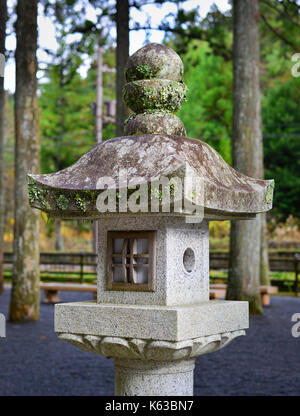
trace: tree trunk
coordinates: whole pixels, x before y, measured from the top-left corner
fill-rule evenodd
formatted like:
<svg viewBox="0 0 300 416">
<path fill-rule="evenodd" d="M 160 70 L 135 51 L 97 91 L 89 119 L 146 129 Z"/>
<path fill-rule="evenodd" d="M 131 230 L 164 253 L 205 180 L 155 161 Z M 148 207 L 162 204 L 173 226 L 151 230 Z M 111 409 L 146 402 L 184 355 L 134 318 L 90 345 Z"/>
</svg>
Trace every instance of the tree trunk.
<svg viewBox="0 0 300 416">
<path fill-rule="evenodd" d="M 103 69 L 102 48 L 102 35 L 100 32 L 99 37 L 97 55 L 97 69 L 96 92 L 96 105 L 95 128 L 95 137 L 96 143 L 100 143 L 102 141 L 103 119 L 102 121 L 103 113 L 102 115 L 103 97 L 103 78 L 102 73 Z M 93 221 L 93 251 L 96 255 L 98 252 L 98 221 Z"/>
<path fill-rule="evenodd" d="M 260 92 L 259 83 L 259 8 L 257 0 L 234 0 L 233 5 L 234 27 L 234 56 L 233 117 L 233 165 L 235 169 L 251 177 L 261 178 L 263 164 Z M 261 215 L 257 215 L 256 219 L 251 221 L 233 221 L 231 225 L 230 260 L 227 299 L 242 300 L 249 301 L 250 313 L 262 313 L 260 294 L 260 260 L 261 238 Z"/>
<path fill-rule="evenodd" d="M 268 244 L 267 235 L 267 231 L 266 214 L 264 213 L 265 214 L 260 214 L 261 218 L 261 227 L 262 225 L 261 232 L 261 257 L 260 276 L 260 284 L 263 285 L 270 285 L 269 268 Z"/>
<path fill-rule="evenodd" d="M 14 234 L 13 285 L 10 306 L 10 320 L 21 322 L 39 319 L 39 301 L 40 297 L 39 278 L 39 220 L 38 211 L 29 207 L 26 174 L 31 173 L 37 173 L 39 169 L 38 107 L 37 102 L 37 82 L 36 78 L 37 64 L 36 54 L 37 44 L 37 0 L 18 0 L 17 9 L 16 35 L 17 39 L 16 58 L 16 81 L 15 104 L 15 130 L 16 134 L 15 149 L 15 215 Z"/>
<path fill-rule="evenodd" d="M 64 241 L 61 232 L 61 227 L 62 223 L 61 219 L 55 219 L 55 250 L 60 251 L 64 251 Z"/>
<path fill-rule="evenodd" d="M 116 94 L 117 98 L 116 115 L 116 133 L 117 137 L 123 135 L 124 129 L 123 125 L 125 120 L 129 114 L 129 111 L 125 105 L 123 101 L 123 89 L 125 80 L 124 75 L 124 71 L 129 55 L 129 0 L 117 0 L 116 6 L 117 12 L 117 37 L 116 60 L 117 69 L 116 80 Z"/>
<path fill-rule="evenodd" d="M 4 81 L 4 77 L 0 75 L 0 294 L 4 292 L 3 271 L 3 266 L 4 226 L 5 221 L 4 220 L 5 215 L 4 214 L 4 200 L 5 202 L 4 195 L 4 110 L 5 100 Z M 4 55 L 5 53 L 6 22 L 7 18 L 7 9 L 6 0 L 0 0 L 0 53 Z"/>
<path fill-rule="evenodd" d="M 101 34 L 100 32 L 99 37 L 97 55 L 97 69 L 96 92 L 96 106 L 95 129 L 95 135 L 96 143 L 100 143 L 102 140 L 102 132 L 103 124 L 102 119 L 103 113 L 102 115 L 103 95 L 103 79 L 102 72 L 103 68 L 102 49 L 102 41 Z"/>
</svg>

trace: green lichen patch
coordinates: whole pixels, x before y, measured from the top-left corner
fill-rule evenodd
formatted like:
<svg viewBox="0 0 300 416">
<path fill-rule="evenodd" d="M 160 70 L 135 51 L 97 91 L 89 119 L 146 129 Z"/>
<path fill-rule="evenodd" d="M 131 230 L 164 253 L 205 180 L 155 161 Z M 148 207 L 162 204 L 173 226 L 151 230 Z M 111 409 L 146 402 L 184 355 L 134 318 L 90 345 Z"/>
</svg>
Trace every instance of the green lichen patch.
<svg viewBox="0 0 300 416">
<path fill-rule="evenodd" d="M 30 176 L 27 176 L 27 181 L 28 185 L 36 185 L 36 181 Z"/>
<path fill-rule="evenodd" d="M 47 200 L 47 197 L 48 191 L 39 187 L 38 187 L 36 182 L 33 178 L 29 177 L 28 178 L 28 196 L 30 204 L 34 204 L 36 202 L 40 203 L 42 207 L 46 210 L 50 210 L 52 208 Z"/>
<path fill-rule="evenodd" d="M 84 212 L 86 212 L 87 208 L 87 201 L 83 198 L 77 193 L 75 196 L 75 202 L 78 207 Z"/>
<path fill-rule="evenodd" d="M 69 199 L 64 195 L 62 194 L 57 198 L 56 203 L 58 208 L 63 211 L 68 209 L 69 203 Z"/>
<path fill-rule="evenodd" d="M 51 206 L 50 204 L 46 199 L 46 197 L 42 199 L 41 202 L 42 207 L 46 210 L 51 210 Z"/>
<path fill-rule="evenodd" d="M 272 203 L 273 195 L 274 185 L 275 187 L 274 181 L 270 183 L 267 188 L 265 198 L 267 204 L 268 204 Z"/>
<path fill-rule="evenodd" d="M 183 73 L 183 65 L 182 61 L 176 52 L 167 46 L 153 43 L 143 47 L 130 56 L 128 60 L 125 72 L 126 81 L 129 82 L 141 79 L 151 79 L 156 78 L 167 79 L 181 82 Z"/>
<path fill-rule="evenodd" d="M 127 82 L 131 82 L 133 81 L 147 79 L 151 79 L 156 78 L 160 68 L 154 68 L 151 66 L 146 64 L 144 65 L 138 65 L 134 68 L 126 68 L 125 73 L 125 78 Z"/>
<path fill-rule="evenodd" d="M 30 203 L 35 203 L 33 202 L 38 201 L 41 195 L 41 189 L 37 186 L 36 182 L 33 178 L 29 177 L 27 177 L 28 187 L 28 194 Z"/>
<path fill-rule="evenodd" d="M 187 90 L 186 86 L 182 83 L 166 80 L 160 80 L 148 80 L 136 81 L 126 84 L 124 90 L 123 97 L 127 106 L 137 113 L 142 113 L 146 110 L 162 110 L 174 113 L 179 110 L 180 107 L 186 99 L 186 94 Z"/>
<path fill-rule="evenodd" d="M 35 181 L 30 178 L 31 180 L 31 182 L 30 183 L 28 179 L 28 194 L 30 203 L 34 203 L 34 202 L 39 200 L 41 193 L 41 192 L 38 186 L 37 186 Z"/>
<path fill-rule="evenodd" d="M 88 201 L 92 203 L 96 202 L 97 197 L 99 193 L 98 191 L 97 191 L 84 190 L 79 192 L 79 195 L 83 198 L 88 202 Z"/>
<path fill-rule="evenodd" d="M 63 211 L 69 213 L 77 214 L 79 210 L 86 213 L 90 207 L 94 208 L 99 191 L 81 190 L 76 191 L 68 190 L 57 190 L 45 188 L 41 188 L 37 186 L 36 182 L 31 180 L 29 185 L 29 199 L 32 206 L 48 212 Z"/>
</svg>

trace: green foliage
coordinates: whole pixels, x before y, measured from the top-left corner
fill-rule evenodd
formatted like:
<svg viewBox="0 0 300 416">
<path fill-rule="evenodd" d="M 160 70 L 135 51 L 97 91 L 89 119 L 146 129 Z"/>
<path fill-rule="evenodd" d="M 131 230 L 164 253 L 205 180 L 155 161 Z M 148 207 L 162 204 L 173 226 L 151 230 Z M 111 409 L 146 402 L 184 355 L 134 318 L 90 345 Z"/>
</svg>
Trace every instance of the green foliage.
<svg viewBox="0 0 300 416">
<path fill-rule="evenodd" d="M 40 102 L 41 120 L 42 172 L 52 172 L 65 167 L 74 162 L 94 144 L 94 118 L 90 108 L 95 99 L 96 63 L 93 64 L 86 78 L 82 79 L 78 73 L 78 68 L 82 62 L 81 58 L 85 52 L 92 57 L 101 27 L 101 16 L 111 15 L 115 12 L 114 5 L 109 9 L 106 2 L 95 0 L 86 0 L 95 10 L 95 23 L 88 20 L 84 13 L 83 2 L 78 0 L 64 0 L 57 2 L 43 0 L 54 12 L 58 23 L 60 49 L 55 59 L 55 65 L 51 66 L 48 71 L 49 81 L 41 86 Z M 262 102 L 265 162 L 265 177 L 275 179 L 274 206 L 272 213 L 284 218 L 290 213 L 298 217 L 300 212 L 299 173 L 299 127 L 300 123 L 299 98 L 299 80 L 291 77 L 291 57 L 295 52 L 299 52 L 299 7 L 298 2 L 287 0 L 262 0 L 260 4 L 261 18 L 260 42 L 261 56 L 261 85 L 264 98 Z M 181 108 L 179 115 L 186 127 L 188 136 L 206 141 L 218 151 L 229 164 L 231 160 L 232 110 L 232 41 L 233 37 L 232 10 L 224 13 L 213 6 L 207 16 L 203 19 L 196 10 L 184 11 L 178 1 L 179 6 L 175 15 L 174 25 L 170 25 L 170 16 L 162 19 L 160 28 L 166 31 L 165 42 L 179 53 L 184 62 L 185 70 L 185 82 L 188 88 L 187 101 Z M 115 99 L 115 74 L 103 73 L 104 101 Z M 115 50 L 104 45 L 104 64 L 115 67 Z M 141 64 L 137 78 L 154 78 L 151 68 Z M 110 124 L 104 128 L 103 139 L 115 137 L 114 124 Z M 77 42 L 67 43 L 65 38 L 68 33 L 80 33 L 83 37 Z M 142 8 L 141 2 L 136 1 L 133 7 Z M 148 91 L 150 98 L 154 91 Z M 158 5 L 163 2 L 155 1 Z"/>
<path fill-rule="evenodd" d="M 94 131 L 94 127 L 95 121 L 92 110 L 92 106 L 96 99 L 96 64 L 93 64 L 85 79 L 84 79 L 76 72 L 74 72 L 74 62 L 69 59 L 69 64 L 65 63 L 68 58 L 68 54 L 66 59 L 64 56 L 59 57 L 59 63 L 55 65 L 51 65 L 48 70 L 48 82 L 40 86 L 41 92 L 39 102 L 41 115 L 40 120 L 41 142 L 41 165 L 43 174 L 63 169 L 76 161 L 95 144 Z M 110 73 L 103 73 L 103 80 L 104 90 L 103 101 L 111 100 L 115 98 L 114 92 L 115 88 L 115 75 Z M 110 123 L 103 129 L 103 139 L 114 137 L 114 125 Z M 111 47 L 104 52 L 104 63 L 111 62 L 114 50 Z"/>
<path fill-rule="evenodd" d="M 194 41 L 189 44 L 188 52 L 182 56 L 185 68 L 185 74 L 184 78 L 188 88 L 187 101 L 182 107 L 178 115 L 184 123 L 187 131 L 187 136 L 203 140 L 211 145 L 218 151 L 229 164 L 231 160 L 231 150 L 232 112 L 232 66 L 231 62 L 225 62 L 222 57 L 213 55 L 210 48 L 206 42 L 198 41 Z"/>
<path fill-rule="evenodd" d="M 100 23 L 101 18 L 108 13 L 104 2 L 88 0 L 84 1 L 76 0 L 68 0 L 56 1 L 42 0 L 45 14 L 54 20 L 56 31 L 56 37 L 59 48 L 52 58 L 53 64 L 48 66 L 46 73 L 48 81 L 40 86 L 40 96 L 39 103 L 41 111 L 40 123 L 41 135 L 41 165 L 43 174 L 63 169 L 76 161 L 95 144 L 94 130 L 95 120 L 93 113 L 93 105 L 96 100 L 96 86 L 97 64 L 94 59 L 96 49 L 101 35 L 101 42 L 104 50 L 103 59 L 103 64 L 113 68 L 115 64 L 115 49 L 109 46 L 108 38 L 103 35 Z M 115 74 L 103 72 L 103 101 L 115 99 Z M 91 67 L 85 79 L 79 75 L 79 69 L 88 56 L 92 61 Z M 95 9 L 95 22 L 90 21 L 87 17 L 87 9 L 88 4 Z M 108 132 L 104 128 L 103 135 L 104 139 L 111 136 L 112 126 L 108 125 Z M 76 37 L 69 38 L 76 33 Z"/>
<path fill-rule="evenodd" d="M 291 214 L 299 218 L 300 206 L 300 178 L 299 174 L 300 170 L 300 104 L 299 100 L 300 82 L 300 78 L 293 78 L 272 88 L 267 91 L 264 101 L 263 112 L 265 168 L 265 174 L 266 178 L 275 178 L 274 203 L 274 212 L 282 219 L 286 218 Z"/>
<path fill-rule="evenodd" d="M 277 49 L 279 55 L 286 58 L 287 47 L 294 51 L 299 51 L 299 35 L 300 23 L 299 19 L 300 9 L 300 4 L 298 0 L 260 0 L 260 20 L 261 24 L 260 41 L 263 46 L 263 50 Z"/>
<path fill-rule="evenodd" d="M 88 88 L 85 81 L 81 79 L 80 75 L 76 74 L 71 81 L 65 84 L 61 82 L 62 80 L 59 66 L 52 66 L 49 71 L 50 82 L 41 87 L 40 103 L 41 116 L 40 120 L 41 138 L 41 161 L 42 171 L 45 173 L 63 169 L 73 163 L 94 144 L 94 135 L 93 131 L 94 119 L 90 106 L 96 96 L 92 88 Z"/>
<path fill-rule="evenodd" d="M 232 60 L 232 27 L 233 29 L 231 9 L 224 13 L 219 10 L 217 6 L 213 4 L 209 12 L 205 18 L 202 18 L 199 13 L 199 8 L 197 9 L 187 11 L 182 8 L 178 8 L 177 12 L 174 17 L 174 26 L 170 27 L 170 21 L 169 16 L 161 22 L 160 28 L 166 31 L 166 41 L 173 43 L 174 50 L 177 50 L 180 55 L 187 53 L 190 48 L 191 41 L 196 40 L 204 41 L 208 43 L 214 56 L 221 56 L 226 62 Z"/>
<path fill-rule="evenodd" d="M 291 56 L 299 49 L 300 5 L 287 0 L 265 0 L 260 2 L 261 18 L 260 42 L 261 58 L 261 71 L 262 105 L 265 171 L 266 178 L 275 180 L 274 205 L 271 215 L 284 220 L 290 213 L 299 218 L 300 206 L 300 182 L 299 175 L 300 131 L 299 78 L 291 78 Z M 180 118 L 184 121 L 188 136 L 198 138 L 207 142 L 219 151 L 228 163 L 231 159 L 230 155 L 232 115 L 232 17 L 230 12 L 223 14 L 214 7 L 206 18 L 200 21 L 197 29 L 197 15 L 189 16 L 183 12 L 178 14 L 177 25 L 171 33 L 167 38 L 168 44 L 180 53 L 185 65 L 185 81 L 189 89 L 188 97 L 179 114 Z M 182 24 L 186 24 L 187 30 L 183 34 Z M 186 41 L 193 38 L 201 40 Z"/>
</svg>

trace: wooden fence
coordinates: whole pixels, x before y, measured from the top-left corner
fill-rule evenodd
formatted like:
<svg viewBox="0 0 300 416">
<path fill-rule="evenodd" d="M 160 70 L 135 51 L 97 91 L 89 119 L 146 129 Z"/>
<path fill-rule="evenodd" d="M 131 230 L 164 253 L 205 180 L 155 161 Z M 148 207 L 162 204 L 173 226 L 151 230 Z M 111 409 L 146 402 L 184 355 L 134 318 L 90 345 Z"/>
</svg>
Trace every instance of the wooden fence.
<svg viewBox="0 0 300 416">
<path fill-rule="evenodd" d="M 40 253 L 40 264 L 41 280 L 50 278 L 56 275 L 72 275 L 79 276 L 80 283 L 84 283 L 84 276 L 88 274 L 92 275 L 96 275 L 97 259 L 97 255 L 92 253 L 87 253 L 83 252 L 77 253 L 66 253 L 62 252 L 52 253 Z M 4 267 L 7 271 L 11 270 L 13 261 L 13 253 L 4 253 Z"/>
<path fill-rule="evenodd" d="M 40 267 L 42 279 L 46 279 L 54 275 L 76 275 L 80 282 L 84 282 L 85 275 L 96 275 L 97 259 L 97 255 L 92 253 L 87 253 L 83 252 L 77 253 L 40 253 Z M 299 288 L 298 279 L 300 264 L 300 253 L 289 251 L 269 251 L 270 270 L 278 272 L 294 272 L 294 280 L 285 280 L 297 292 Z M 227 271 L 229 264 L 229 257 L 227 252 L 212 251 L 210 254 L 210 269 Z M 4 253 L 4 263 L 6 271 L 11 269 L 13 258 L 12 253 Z M 272 284 L 281 286 L 282 280 L 272 279 Z"/>
<path fill-rule="evenodd" d="M 290 272 L 294 273 L 294 280 L 288 279 L 283 280 L 281 279 L 272 279 L 271 282 L 272 284 L 281 288 L 284 286 L 292 287 L 297 294 L 299 290 L 299 283 L 298 278 L 300 267 L 300 252 L 284 251 L 269 251 L 269 259 L 270 271 L 279 272 Z M 222 270 L 227 271 L 229 266 L 229 256 L 227 252 L 210 252 L 210 269 L 215 270 Z"/>
</svg>

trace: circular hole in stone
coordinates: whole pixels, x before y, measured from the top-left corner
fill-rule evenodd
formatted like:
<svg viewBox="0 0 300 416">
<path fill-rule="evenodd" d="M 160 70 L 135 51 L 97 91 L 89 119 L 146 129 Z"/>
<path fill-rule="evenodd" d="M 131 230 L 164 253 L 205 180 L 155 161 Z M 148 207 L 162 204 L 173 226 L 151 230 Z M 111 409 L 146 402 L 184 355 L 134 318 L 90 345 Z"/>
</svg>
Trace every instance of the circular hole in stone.
<svg viewBox="0 0 300 416">
<path fill-rule="evenodd" d="M 191 248 L 187 248 L 184 253 L 183 258 L 183 264 L 186 271 L 190 273 L 194 268 L 195 264 L 195 256 L 194 252 Z"/>
</svg>

